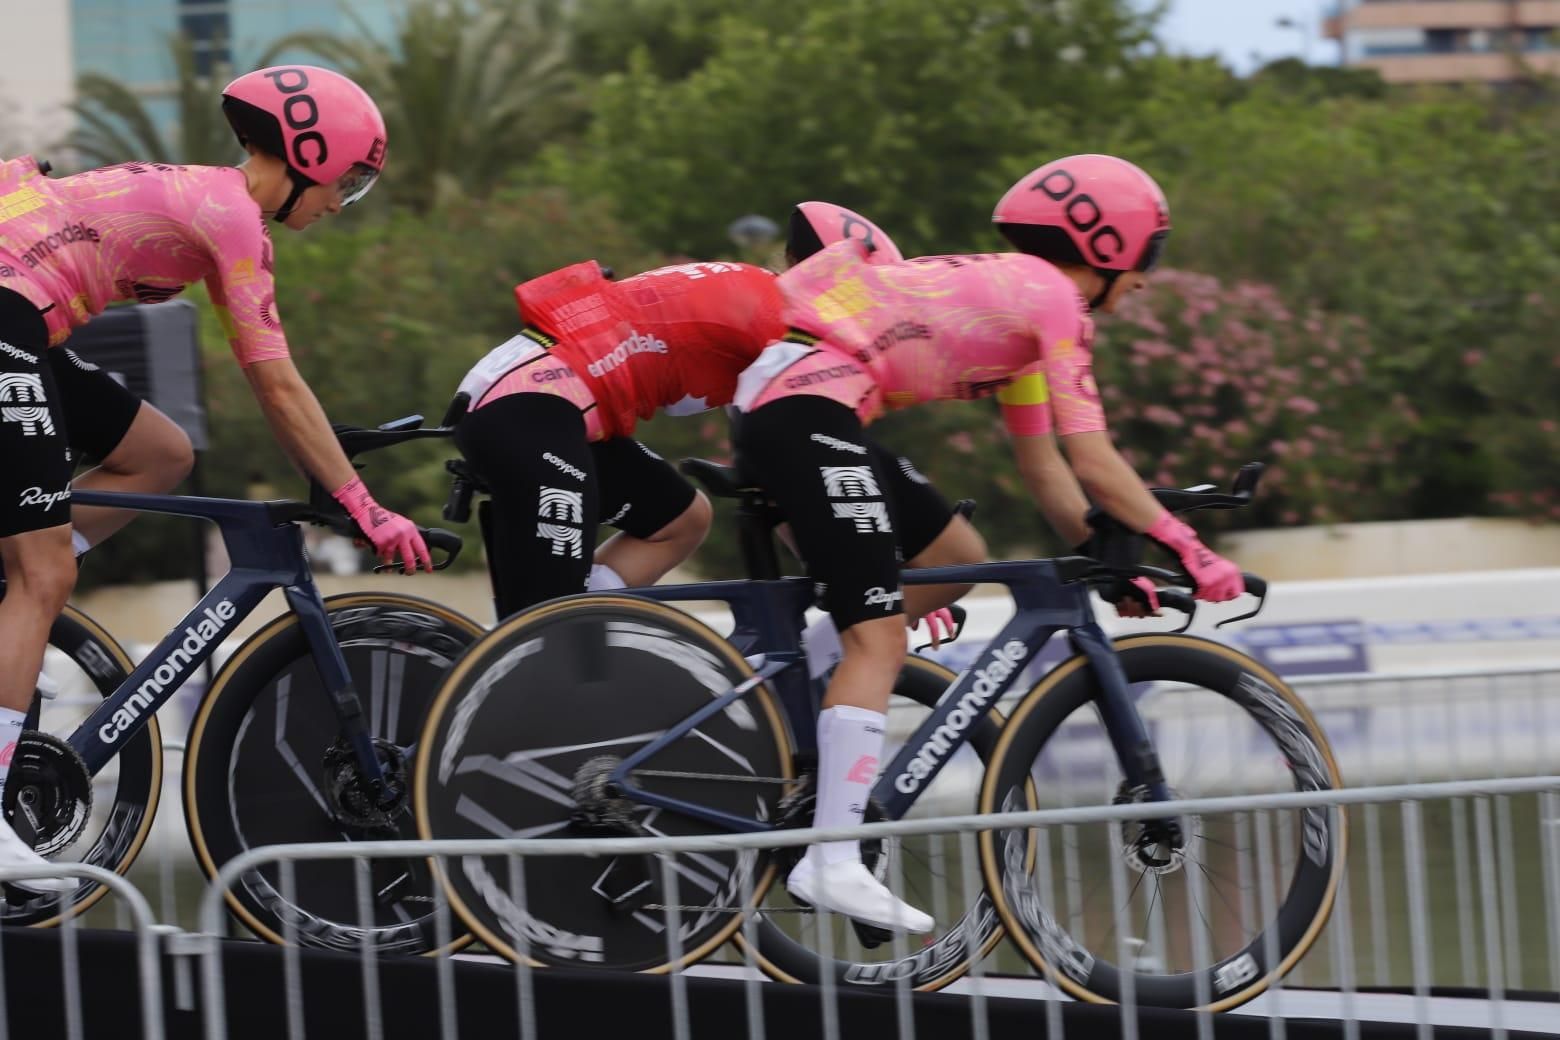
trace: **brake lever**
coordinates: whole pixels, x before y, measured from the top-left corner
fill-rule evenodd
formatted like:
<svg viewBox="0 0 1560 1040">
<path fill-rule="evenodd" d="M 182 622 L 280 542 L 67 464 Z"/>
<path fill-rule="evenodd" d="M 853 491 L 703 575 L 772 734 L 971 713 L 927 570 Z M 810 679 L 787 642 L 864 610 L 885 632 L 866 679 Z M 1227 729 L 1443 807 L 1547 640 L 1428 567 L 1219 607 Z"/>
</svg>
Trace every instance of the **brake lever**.
<svg viewBox="0 0 1560 1040">
<path fill-rule="evenodd" d="M 948 608 L 956 624 L 951 634 L 944 638 L 935 646 L 930 642 L 914 648 L 916 653 L 929 649 L 937 649 L 957 640 L 962 633 L 968 617 L 966 609 L 958 604 L 952 604 Z"/>
<path fill-rule="evenodd" d="M 1248 612 L 1223 619 L 1215 624 L 1215 628 L 1221 628 L 1229 624 L 1254 618 L 1259 614 L 1265 605 L 1265 601 L 1268 588 L 1267 582 L 1259 576 L 1248 573 L 1242 573 L 1246 591 L 1256 597 L 1257 601 L 1256 606 Z"/>
<path fill-rule="evenodd" d="M 1197 601 L 1193 595 L 1181 589 L 1162 589 L 1158 591 L 1159 606 L 1182 612 L 1185 616 L 1185 622 L 1172 632 L 1175 634 L 1185 633 L 1193 623 L 1197 609 Z"/>
<path fill-rule="evenodd" d="M 447 554 L 443 560 L 432 564 L 432 570 L 436 572 L 447 569 L 459 555 L 463 547 L 463 538 L 457 533 L 442 528 L 418 528 L 419 532 L 430 549 L 444 550 Z M 377 563 L 373 569 L 374 574 L 392 571 L 403 571 L 404 567 L 403 563 Z"/>
</svg>

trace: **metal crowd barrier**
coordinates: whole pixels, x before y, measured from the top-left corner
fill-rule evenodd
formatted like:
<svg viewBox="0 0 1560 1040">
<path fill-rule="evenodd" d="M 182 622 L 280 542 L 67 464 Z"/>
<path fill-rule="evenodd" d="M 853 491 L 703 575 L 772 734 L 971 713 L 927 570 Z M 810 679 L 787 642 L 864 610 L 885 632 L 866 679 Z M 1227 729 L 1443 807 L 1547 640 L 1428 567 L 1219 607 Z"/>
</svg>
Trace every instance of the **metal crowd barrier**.
<svg viewBox="0 0 1560 1040">
<path fill-rule="evenodd" d="M 1259 824 L 1262 815 L 1309 805 L 1350 805 L 1348 869 L 1327 932 L 1279 987 L 1236 1012 L 1268 1016 L 1276 1037 L 1286 1015 L 1331 1017 L 1356 1037 L 1359 1024 L 1390 1017 L 1417 1024 L 1423 1037 L 1438 1024 L 1560 1032 L 1560 1005 L 1529 1002 L 1526 990 L 1560 994 L 1560 779 L 1549 775 L 1560 763 L 1560 670 L 1536 667 L 1408 674 L 1370 674 L 1292 679 L 1327 731 L 1350 791 L 1191 801 L 1177 805 L 1176 812 L 1245 812 L 1252 832 L 1269 829 L 1279 863 L 1292 861 L 1296 839 L 1282 824 Z M 216 938 L 244 934 L 223 912 L 222 888 L 255 864 L 358 857 L 361 898 L 368 898 L 367 856 L 445 856 L 501 852 L 522 866 L 532 856 L 665 852 L 664 871 L 680 856 L 711 849 L 780 847 L 846 834 L 817 832 L 617 845 L 595 841 L 277 847 L 250 852 L 207 887 L 189 855 L 182 825 L 177 760 L 183 751 L 170 726 L 162 805 L 154 834 L 128 881 L 90 868 L 60 866 L 61 873 L 98 879 L 119 895 L 59 928 L 61 970 L 64 1037 L 80 1037 L 82 979 L 75 952 L 77 929 L 115 927 L 134 933 L 144 1036 L 162 1036 L 162 982 L 188 989 L 192 978 L 158 955 L 158 934 L 193 930 L 173 944 L 199 959 L 204 988 L 223 982 Z M 968 996 L 972 1035 L 981 1035 L 988 998 L 1027 997 L 1056 1029 L 1065 998 L 1037 977 L 1006 942 L 949 992 Z M 933 894 L 933 902 L 959 905 L 974 867 L 974 834 L 1013 820 L 958 817 L 869 826 L 860 837 L 924 835 L 956 884 Z M 1044 841 L 1060 850 L 1135 814 L 1126 806 L 1053 810 L 1023 815 L 1019 825 L 1043 828 Z M 747 1034 L 763 1037 L 762 978 L 749 957 L 728 946 L 688 975 L 739 978 L 746 994 Z M 359 952 L 365 1036 L 385 1035 L 376 988 L 387 958 L 367 948 Z M 304 1035 L 300 992 L 307 958 L 283 949 L 290 1037 Z M 457 962 L 436 962 L 442 1035 L 455 1036 Z M 541 1035 L 524 1021 L 535 970 L 513 967 L 524 1037 Z M 672 978 L 675 1035 L 689 1035 L 686 979 Z M 897 984 L 902 1036 L 911 1036 L 912 993 Z M 464 929 L 441 900 L 438 919 L 445 938 Z M 1060 852 L 1056 901 L 1065 909 L 1068 879 Z M 227 1036 L 223 1015 L 206 1017 L 206 1037 Z M 1453 986 L 1488 993 L 1459 999 L 1440 995 Z M 829 1040 L 838 1034 L 837 1015 L 817 1024 Z M 1182 723 L 1169 697 L 1157 719 Z M 1208 1016 L 1198 1016 L 1198 1034 L 1209 1037 Z M 4 930 L 0 930 L 0 976 L 5 972 Z M 0 1038 L 11 1010 L 0 1004 Z M 1144 712 L 1154 726 L 1157 708 L 1146 701 Z M 839 995 L 824 985 L 825 1008 Z M 830 942 L 837 929 L 817 929 Z"/>
<path fill-rule="evenodd" d="M 1246 815 L 1256 836 L 1257 877 L 1270 876 L 1277 830 L 1272 813 L 1316 807 L 1366 807 L 1392 819 L 1401 849 L 1380 884 L 1358 866 L 1346 872 L 1331 923 L 1298 969 L 1240 1012 L 1268 1016 L 1270 1036 L 1282 1036 L 1286 1016 L 1333 1018 L 1351 1038 L 1380 1015 L 1415 1024 L 1426 1038 L 1437 1024 L 1474 1024 L 1500 1037 L 1508 1030 L 1550 1030 L 1560 1023 L 1560 1007 L 1513 991 L 1560 989 L 1560 775 L 1189 800 L 1164 806 L 1182 816 L 1204 819 L 1227 813 Z M 896 839 L 937 834 L 955 836 L 965 900 L 973 896 L 977 833 L 992 829 L 1036 828 L 1043 844 L 1069 841 L 1068 834 L 1106 827 L 1118 842 L 1120 824 L 1141 816 L 1141 806 L 1121 805 L 881 823 L 857 828 L 691 838 L 557 839 L 301 844 L 254 849 L 226 864 L 200 901 L 199 935 L 182 940 L 181 949 L 200 957 L 206 1040 L 224 1040 L 229 1034 L 219 937 L 225 929 L 224 891 L 251 869 L 281 864 L 283 892 L 291 882 L 289 865 L 308 860 L 356 860 L 361 923 L 369 922 L 369 858 L 507 856 L 513 877 L 523 876 L 526 862 L 553 856 L 655 855 L 668 905 L 679 903 L 677 858 L 704 853 L 770 849 L 838 839 Z M 1053 1039 L 1068 1035 L 1061 993 L 1039 979 L 995 977 L 979 962 L 956 988 L 967 996 L 970 1036 L 987 1037 L 988 1002 L 997 997 L 1030 997 Z M 1455 866 L 1434 841 L 1457 803 L 1473 816 L 1466 891 L 1457 891 L 1449 908 L 1446 888 L 1457 883 Z M 361 1013 L 369 1037 L 382 1037 L 379 976 L 385 967 L 373 947 L 360 949 Z M 748 1036 L 767 1035 L 760 976 L 751 956 L 724 970 L 743 984 Z M 540 969 L 522 961 L 511 966 L 521 1037 L 540 1037 L 531 1009 Z M 691 1037 L 689 976 L 722 972 L 721 968 L 671 975 L 669 1011 L 673 1037 Z M 440 1036 L 456 1037 L 456 964 L 448 956 L 437 961 Z M 303 1035 L 300 953 L 285 951 L 290 1035 Z M 835 1006 L 841 986 L 825 979 L 820 1035 L 830 1040 L 842 1035 Z M 893 987 L 900 1037 L 914 1036 L 910 985 L 902 978 Z M 1121 1035 L 1136 1037 L 1138 1011 L 1129 986 L 1119 1009 Z M 1118 863 L 1109 872 L 1116 905 L 1133 899 Z M 1480 999 L 1440 997 L 1441 987 L 1470 984 L 1485 992 Z M 1112 960 L 1130 961 L 1136 938 L 1118 932 Z M 1379 983 L 1404 987 L 1388 1008 L 1380 996 L 1361 989 Z M 675 915 L 666 931 L 668 960 L 682 956 Z M 441 900 L 438 916 L 442 941 L 460 927 Z M 892 857 L 889 886 L 904 891 L 903 860 Z M 1212 1014 L 1196 1014 L 1198 1036 L 1212 1037 Z M 524 885 L 510 890 L 521 913 L 526 913 Z M 1270 905 L 1273 892 L 1258 891 L 1259 902 Z"/>
<path fill-rule="evenodd" d="M 159 936 L 178 932 L 172 928 L 157 924 L 149 903 L 135 886 L 115 873 L 96 867 L 62 862 L 51 864 L 46 875 L 14 869 L 0 869 L 0 882 L 43 876 L 88 879 L 106 887 L 127 915 L 136 948 L 135 956 L 142 1036 L 149 1038 L 164 1037 L 162 974 L 159 953 Z M 78 933 L 81 927 L 79 916 L 69 916 L 59 925 L 61 986 L 58 994 L 31 993 L 29 999 L 48 1001 L 52 998 L 60 1000 L 60 1018 L 63 1028 L 61 1035 L 76 1040 L 82 1035 L 82 1014 L 86 991 L 79 958 Z M 4 985 L 0 985 L 0 1036 L 10 1032 L 4 1025 L 12 1019 Z M 5 950 L 7 929 L 0 929 L 0 979 L 6 978 Z"/>
</svg>

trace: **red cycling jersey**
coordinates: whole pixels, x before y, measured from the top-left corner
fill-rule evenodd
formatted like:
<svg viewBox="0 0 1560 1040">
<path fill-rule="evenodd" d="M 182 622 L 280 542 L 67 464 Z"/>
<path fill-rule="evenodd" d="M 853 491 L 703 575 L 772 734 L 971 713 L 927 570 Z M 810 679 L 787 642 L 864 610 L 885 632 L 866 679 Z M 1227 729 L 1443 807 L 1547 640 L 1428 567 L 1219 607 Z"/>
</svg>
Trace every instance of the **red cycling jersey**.
<svg viewBox="0 0 1560 1040">
<path fill-rule="evenodd" d="M 766 346 L 784 333 L 781 296 L 772 272 L 742 263 L 692 263 L 655 269 L 617 282 L 608 281 L 594 261 L 571 266 L 519 285 L 515 292 L 525 321 L 554 341 L 546 345 L 554 364 L 541 364 L 544 354 L 518 339 L 499 347 L 474 368 L 462 385 L 475 407 L 516 391 L 549 393 L 567 397 L 587 411 L 592 440 L 631 435 L 638 421 L 660 411 L 684 415 L 730 403 L 740 374 Z"/>
</svg>

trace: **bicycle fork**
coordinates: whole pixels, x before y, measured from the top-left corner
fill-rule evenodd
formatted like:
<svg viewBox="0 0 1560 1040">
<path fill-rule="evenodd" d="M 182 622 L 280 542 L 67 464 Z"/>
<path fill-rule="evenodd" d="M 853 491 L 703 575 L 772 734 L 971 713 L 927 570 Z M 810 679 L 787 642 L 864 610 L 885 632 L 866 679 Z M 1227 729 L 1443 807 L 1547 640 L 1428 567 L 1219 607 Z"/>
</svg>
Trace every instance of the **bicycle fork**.
<svg viewBox="0 0 1560 1040">
<path fill-rule="evenodd" d="M 296 615 L 324 687 L 328 693 L 340 724 L 340 732 L 352 754 L 368 791 L 380 808 L 390 808 L 404 793 L 397 785 L 388 781 L 380 761 L 373 738 L 364 719 L 362 703 L 348 670 L 333 628 L 317 588 L 310 577 L 284 588 L 285 599 Z"/>
<path fill-rule="evenodd" d="M 1074 648 L 1086 657 L 1100 684 L 1101 692 L 1095 703 L 1116 754 L 1129 789 L 1144 792 L 1146 802 L 1164 802 L 1173 799 L 1159 757 L 1130 693 L 1130 685 L 1107 636 L 1097 623 L 1091 622 L 1071 628 L 1069 635 Z M 1179 817 L 1167 816 L 1144 821 L 1163 829 L 1164 838 L 1178 843 L 1183 835 Z"/>
</svg>

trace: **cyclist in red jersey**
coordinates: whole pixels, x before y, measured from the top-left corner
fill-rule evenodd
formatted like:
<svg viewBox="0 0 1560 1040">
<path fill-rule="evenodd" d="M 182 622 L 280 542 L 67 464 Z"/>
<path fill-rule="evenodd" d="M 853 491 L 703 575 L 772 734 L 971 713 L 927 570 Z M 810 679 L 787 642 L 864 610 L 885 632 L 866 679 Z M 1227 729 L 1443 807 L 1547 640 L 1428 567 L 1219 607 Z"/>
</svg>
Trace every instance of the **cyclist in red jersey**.
<svg viewBox="0 0 1560 1040">
<path fill-rule="evenodd" d="M 784 330 L 774 274 L 741 263 L 694 263 L 660 268 L 614 283 L 591 261 L 533 279 L 515 290 L 526 328 L 471 369 L 458 391 L 471 406 L 456 428 L 457 446 L 491 493 L 491 515 L 482 523 L 499 618 L 546 599 L 580 591 L 652 584 L 694 552 L 709 530 L 712 507 L 675 469 L 632 438 L 637 422 L 656 413 L 686 415 L 729 403 L 739 374 Z M 960 562 L 984 549 L 973 531 L 908 463 L 875 448 L 898 476 L 893 487 L 916 522 L 905 525 L 903 551 L 920 565 Z M 798 206 L 787 251 L 791 262 L 843 237 L 858 237 L 885 260 L 898 260 L 899 252 L 883 232 L 857 214 L 831 204 L 812 202 Z M 596 529 L 603 522 L 619 533 L 597 548 Z"/>
<path fill-rule="evenodd" d="M 888 411 L 931 400 L 999 396 L 1022 474 L 1042 514 L 1071 545 L 1086 542 L 1089 499 L 1134 530 L 1154 538 L 1178 556 L 1203 600 L 1230 600 L 1244 589 L 1238 567 L 1204 547 L 1191 529 L 1162 509 L 1111 443 L 1090 365 L 1094 311 L 1109 313 L 1125 294 L 1144 287 L 1170 229 L 1168 207 L 1158 186 L 1138 167 L 1110 156 L 1074 156 L 1042 166 L 1014 186 L 998 207 L 994 220 L 1020 253 L 935 257 L 869 267 L 858 242 L 833 245 L 781 276 L 789 335 L 766 350 L 741 378 L 734 402 L 744 412 L 735 444 L 742 467 L 776 500 L 841 632 L 844 654 L 828 688 L 818 726 L 819 767 L 815 825 L 833 827 L 860 823 L 882 751 L 888 697 L 906 649 L 892 498 L 882 491 L 889 477 L 870 452 L 862 428 Z M 786 881 L 796 898 L 875 925 L 913 932 L 930 931 L 932 918 L 898 899 L 865 868 L 855 841 L 812 846 Z"/>
<path fill-rule="evenodd" d="M 203 278 L 240 364 L 277 439 L 300 470 L 334 492 L 383 560 L 399 558 L 408 572 L 432 565 L 414 523 L 377 505 L 341 451 L 323 411 L 290 360 L 276 305 L 267 217 L 298 231 L 361 197 L 373 184 L 384 164 L 385 127 L 369 96 L 347 78 L 323 68 L 293 66 L 263 69 L 238 78 L 223 91 L 223 109 L 250 158 L 237 169 L 133 163 L 51 180 L 31 157 L 0 163 L 0 433 L 8 461 L 0 486 L 0 553 L 7 587 L 0 603 L 0 792 L 40 668 L 50 628 L 74 586 L 77 554 L 116 531 L 135 514 L 119 509 L 70 507 L 71 487 L 159 494 L 178 484 L 193 463 L 190 442 L 170 420 L 62 345 L 72 330 L 116 300 L 158 303 Z M 37 866 L 40 861 L 0 820 L 0 866 Z M 25 887 L 47 891 L 73 891 L 75 880 L 26 881 Z M 100 465 L 72 482 L 74 462 L 85 455 Z"/>
</svg>

